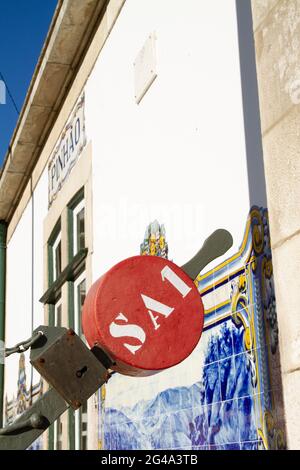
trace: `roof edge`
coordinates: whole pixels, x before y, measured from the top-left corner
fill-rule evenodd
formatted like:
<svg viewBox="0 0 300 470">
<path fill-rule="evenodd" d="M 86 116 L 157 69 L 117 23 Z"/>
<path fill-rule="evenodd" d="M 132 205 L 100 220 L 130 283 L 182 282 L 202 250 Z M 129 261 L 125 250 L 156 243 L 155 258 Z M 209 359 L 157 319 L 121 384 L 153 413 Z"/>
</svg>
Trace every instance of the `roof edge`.
<svg viewBox="0 0 300 470">
<path fill-rule="evenodd" d="M 80 3 L 76 0 L 59 0 L 56 8 L 39 58 L 19 117 L 8 148 L 0 175 L 0 219 L 9 222 L 24 191 L 53 126 L 66 98 L 84 57 L 85 53 L 89 47 L 110 0 L 86 0 Z"/>
</svg>

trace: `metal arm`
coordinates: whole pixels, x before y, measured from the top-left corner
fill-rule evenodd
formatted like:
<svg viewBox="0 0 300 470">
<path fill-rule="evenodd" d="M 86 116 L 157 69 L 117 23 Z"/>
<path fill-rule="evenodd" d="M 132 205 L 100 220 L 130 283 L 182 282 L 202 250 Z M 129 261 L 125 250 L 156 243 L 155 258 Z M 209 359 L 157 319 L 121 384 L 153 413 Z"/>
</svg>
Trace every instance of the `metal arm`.
<svg viewBox="0 0 300 470">
<path fill-rule="evenodd" d="M 33 406 L 22 414 L 12 425 L 0 430 L 0 450 L 25 450 L 62 414 L 70 407 L 61 396 L 53 389 L 51 389 L 35 402 Z"/>
<path fill-rule="evenodd" d="M 52 387 L 15 421 L 12 425 L 0 430 L 0 450 L 23 450 L 28 448 L 36 439 L 70 407 L 77 409 L 111 377 L 107 369 L 113 364 L 109 357 L 97 347 L 89 350 L 83 342 L 72 330 L 64 328 L 40 326 L 34 333 L 33 337 L 37 337 L 36 332 L 42 332 L 34 342 L 31 348 L 30 361 Z"/>
<path fill-rule="evenodd" d="M 231 234 L 227 230 L 223 229 L 218 229 L 209 236 L 205 241 L 201 249 L 197 252 L 195 256 L 181 267 L 186 273 L 190 278 L 194 280 L 203 269 L 208 264 L 215 259 L 224 254 L 232 247 L 233 241 Z"/>
</svg>

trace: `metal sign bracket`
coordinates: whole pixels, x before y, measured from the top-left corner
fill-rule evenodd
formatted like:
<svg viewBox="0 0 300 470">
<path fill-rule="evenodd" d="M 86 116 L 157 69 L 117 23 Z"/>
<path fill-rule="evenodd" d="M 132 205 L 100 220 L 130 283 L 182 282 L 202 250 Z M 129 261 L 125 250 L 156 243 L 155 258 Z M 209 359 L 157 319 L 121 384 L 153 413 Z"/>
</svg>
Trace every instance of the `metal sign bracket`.
<svg viewBox="0 0 300 470">
<path fill-rule="evenodd" d="M 0 450 L 22 450 L 26 449 L 55 421 L 70 407 L 77 409 L 104 384 L 108 381 L 110 374 L 108 369 L 112 362 L 108 356 L 96 347 L 90 350 L 73 330 L 59 327 L 40 326 L 33 332 L 33 337 L 39 336 L 31 347 L 30 362 L 47 381 L 51 388 L 27 410 L 12 424 L 0 430 Z"/>
</svg>

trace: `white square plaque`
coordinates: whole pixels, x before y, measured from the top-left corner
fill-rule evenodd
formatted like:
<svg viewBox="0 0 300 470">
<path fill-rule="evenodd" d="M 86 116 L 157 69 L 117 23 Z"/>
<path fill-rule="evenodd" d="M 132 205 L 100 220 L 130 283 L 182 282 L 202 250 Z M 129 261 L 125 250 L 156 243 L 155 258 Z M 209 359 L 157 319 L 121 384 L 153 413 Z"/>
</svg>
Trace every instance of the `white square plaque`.
<svg viewBox="0 0 300 470">
<path fill-rule="evenodd" d="M 135 100 L 138 105 L 154 81 L 157 76 L 156 63 L 156 34 L 153 32 L 147 39 L 143 47 L 140 51 L 134 63 L 135 81 Z"/>
</svg>

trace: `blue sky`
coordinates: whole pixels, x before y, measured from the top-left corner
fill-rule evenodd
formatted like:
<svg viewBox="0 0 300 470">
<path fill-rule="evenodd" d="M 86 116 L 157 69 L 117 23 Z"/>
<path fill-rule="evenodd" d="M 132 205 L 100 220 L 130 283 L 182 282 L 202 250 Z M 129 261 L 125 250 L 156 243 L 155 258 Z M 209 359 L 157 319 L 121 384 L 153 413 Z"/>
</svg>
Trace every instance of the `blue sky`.
<svg viewBox="0 0 300 470">
<path fill-rule="evenodd" d="M 19 110 L 21 110 L 26 94 L 29 85 L 49 27 L 57 2 L 57 0 L 0 0 L 0 71 L 5 78 Z M 9 143 L 17 121 L 18 116 L 9 97 L 7 95 L 7 105 L 0 105 L 0 167 L 2 165 Z"/>
</svg>

